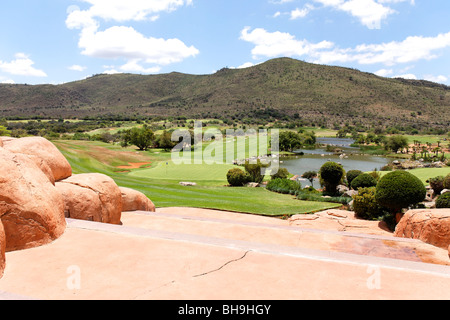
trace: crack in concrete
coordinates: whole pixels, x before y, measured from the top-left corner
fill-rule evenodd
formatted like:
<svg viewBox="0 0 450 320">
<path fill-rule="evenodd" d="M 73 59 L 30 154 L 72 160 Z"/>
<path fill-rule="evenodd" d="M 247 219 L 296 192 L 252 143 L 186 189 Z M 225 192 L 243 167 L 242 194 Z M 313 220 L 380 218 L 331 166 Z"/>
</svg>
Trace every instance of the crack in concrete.
<svg viewBox="0 0 450 320">
<path fill-rule="evenodd" d="M 245 252 L 245 254 L 241 257 L 240 258 L 229 261 L 217 269 L 207 272 L 197 275 L 193 276 L 193 278 L 201 277 L 221 270 L 228 265 L 232 263 L 240 261 L 244 259 L 248 254 L 248 253 L 252 252 L 252 250 L 248 250 L 250 251 Z"/>
</svg>

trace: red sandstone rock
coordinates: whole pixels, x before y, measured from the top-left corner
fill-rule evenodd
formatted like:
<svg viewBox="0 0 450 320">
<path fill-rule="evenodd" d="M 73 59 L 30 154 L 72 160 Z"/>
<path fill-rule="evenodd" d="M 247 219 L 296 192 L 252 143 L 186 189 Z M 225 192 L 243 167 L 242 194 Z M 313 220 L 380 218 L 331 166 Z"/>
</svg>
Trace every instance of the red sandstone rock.
<svg viewBox="0 0 450 320">
<path fill-rule="evenodd" d="M 101 222 L 112 224 L 121 224 L 122 202 L 122 193 L 114 180 L 107 176 L 102 174 L 92 173 L 94 174 L 84 174 L 74 175 L 67 179 L 60 181 L 62 183 L 66 183 L 90 190 L 96 193 L 101 204 Z M 71 212 L 70 215 L 75 214 Z M 87 196 L 85 192 L 85 196 Z"/>
<path fill-rule="evenodd" d="M 0 220 L 0 280 L 2 277 L 4 272 L 5 266 L 5 258 L 6 242 L 4 230 L 2 222 Z"/>
<path fill-rule="evenodd" d="M 70 218 L 80 220 L 103 222 L 102 211 L 102 203 L 100 202 L 99 195 L 94 191 L 88 188 L 81 187 L 74 184 L 57 182 L 56 187 L 63 197 L 65 205 L 64 210 L 66 218 Z"/>
<path fill-rule="evenodd" d="M 0 181 L 0 219 L 3 224 L 6 242 L 6 251 L 20 250 L 34 247 L 49 243 L 61 236 L 65 232 L 66 223 L 64 217 L 64 203 L 60 194 L 45 175 L 28 156 L 10 152 L 4 148 L 0 148 L 0 166 L 1 170 Z"/>
<path fill-rule="evenodd" d="M 448 248 L 450 244 L 450 209 L 421 209 L 417 210 L 411 210 L 406 213 L 396 227 L 395 236 L 399 237 L 419 239 L 425 242 L 444 249 Z"/>
<path fill-rule="evenodd" d="M 146 196 L 142 193 L 136 190 L 128 188 L 120 187 L 122 195 L 123 206 L 122 210 L 123 212 L 136 211 L 142 211 L 155 212 L 156 208 L 152 201 Z"/>
<path fill-rule="evenodd" d="M 50 141 L 40 137 L 26 137 L 28 138 L 15 139 L 4 141 L 4 147 L 5 149 L 14 153 L 19 153 L 38 157 L 47 163 L 53 174 L 54 180 L 57 181 L 70 177 L 72 174 L 72 170 L 70 165 L 66 158 L 61 153 Z"/>
</svg>

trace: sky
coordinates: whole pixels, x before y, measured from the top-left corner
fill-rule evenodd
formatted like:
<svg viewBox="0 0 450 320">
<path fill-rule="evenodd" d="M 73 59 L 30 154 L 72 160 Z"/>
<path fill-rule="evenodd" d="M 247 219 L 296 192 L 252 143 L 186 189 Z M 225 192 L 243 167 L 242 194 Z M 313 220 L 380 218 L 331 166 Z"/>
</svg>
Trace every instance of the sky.
<svg viewBox="0 0 450 320">
<path fill-rule="evenodd" d="M 289 57 L 307 62 L 352 68 L 386 77 L 401 77 L 411 79 L 423 79 L 450 85 L 450 0 L 193 0 L 3 0 L 0 5 L 0 83 L 57 84 L 80 80 L 99 73 L 121 73 L 154 74 L 177 72 L 193 74 L 211 74 L 223 68 L 245 68 L 279 57 Z"/>
</svg>

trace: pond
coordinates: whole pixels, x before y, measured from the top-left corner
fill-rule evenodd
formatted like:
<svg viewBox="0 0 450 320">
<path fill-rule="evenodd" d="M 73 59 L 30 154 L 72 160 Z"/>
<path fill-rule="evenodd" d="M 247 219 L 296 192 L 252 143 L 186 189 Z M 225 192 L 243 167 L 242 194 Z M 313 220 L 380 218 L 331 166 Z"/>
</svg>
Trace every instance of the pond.
<svg viewBox="0 0 450 320">
<path fill-rule="evenodd" d="M 330 152 L 326 152 L 325 149 L 303 150 L 297 150 L 296 153 L 302 152 L 305 154 L 282 159 L 280 166 L 287 169 L 292 174 L 301 176 L 304 173 L 308 171 L 319 171 L 322 165 L 327 162 L 330 161 L 341 163 L 346 171 L 353 170 L 360 170 L 364 172 L 376 170 L 379 170 L 391 161 L 387 158 L 381 156 L 363 155 L 358 148 L 353 148 L 349 146 L 354 143 L 354 140 L 348 139 L 326 138 L 317 138 L 318 143 L 337 146 L 344 151 L 344 155 L 336 155 Z M 302 181 L 302 185 L 306 186 L 309 185 L 309 181 Z M 318 187 L 318 179 L 313 186 Z"/>
</svg>

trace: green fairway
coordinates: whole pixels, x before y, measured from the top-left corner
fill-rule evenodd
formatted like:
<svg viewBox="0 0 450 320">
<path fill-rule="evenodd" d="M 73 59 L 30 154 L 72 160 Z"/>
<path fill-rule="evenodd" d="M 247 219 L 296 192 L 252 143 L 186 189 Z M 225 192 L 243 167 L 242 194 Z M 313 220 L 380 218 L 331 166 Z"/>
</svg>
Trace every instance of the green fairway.
<svg viewBox="0 0 450 320">
<path fill-rule="evenodd" d="M 292 196 L 279 194 L 268 191 L 264 188 L 250 188 L 244 187 L 236 188 L 226 187 L 226 173 L 233 165 L 176 165 L 171 162 L 170 154 L 161 152 L 137 152 L 133 149 L 123 149 L 119 147 L 96 142 L 62 141 L 56 141 L 55 144 L 68 159 L 75 174 L 95 172 L 106 174 L 114 179 L 119 186 L 132 188 L 144 193 L 154 202 L 157 207 L 195 207 L 264 215 L 281 216 L 315 212 L 338 207 L 338 204 L 318 202 L 301 201 L 296 199 Z M 152 169 L 138 169 L 127 172 L 117 172 L 116 166 L 125 164 L 129 162 L 148 162 L 153 164 Z M 178 183 L 184 181 L 199 183 L 193 187 L 183 187 Z"/>
<path fill-rule="evenodd" d="M 421 168 L 417 169 L 409 170 L 410 173 L 416 176 L 425 184 L 427 184 L 426 182 L 429 178 L 433 178 L 439 176 L 445 176 L 449 174 L 450 174 L 450 167 L 447 167 L 443 168 Z M 390 172 L 379 172 L 382 176 Z"/>
<path fill-rule="evenodd" d="M 131 177 L 135 177 L 156 179 L 163 180 L 190 181 L 196 182 L 203 181 L 217 181 L 223 184 L 226 184 L 226 175 L 229 170 L 236 166 L 226 164 L 220 165 L 215 164 L 211 165 L 198 165 L 194 164 L 190 165 L 184 164 L 177 165 L 170 161 L 165 162 L 161 162 L 154 167 L 156 168 L 136 170 L 128 174 Z"/>
</svg>

